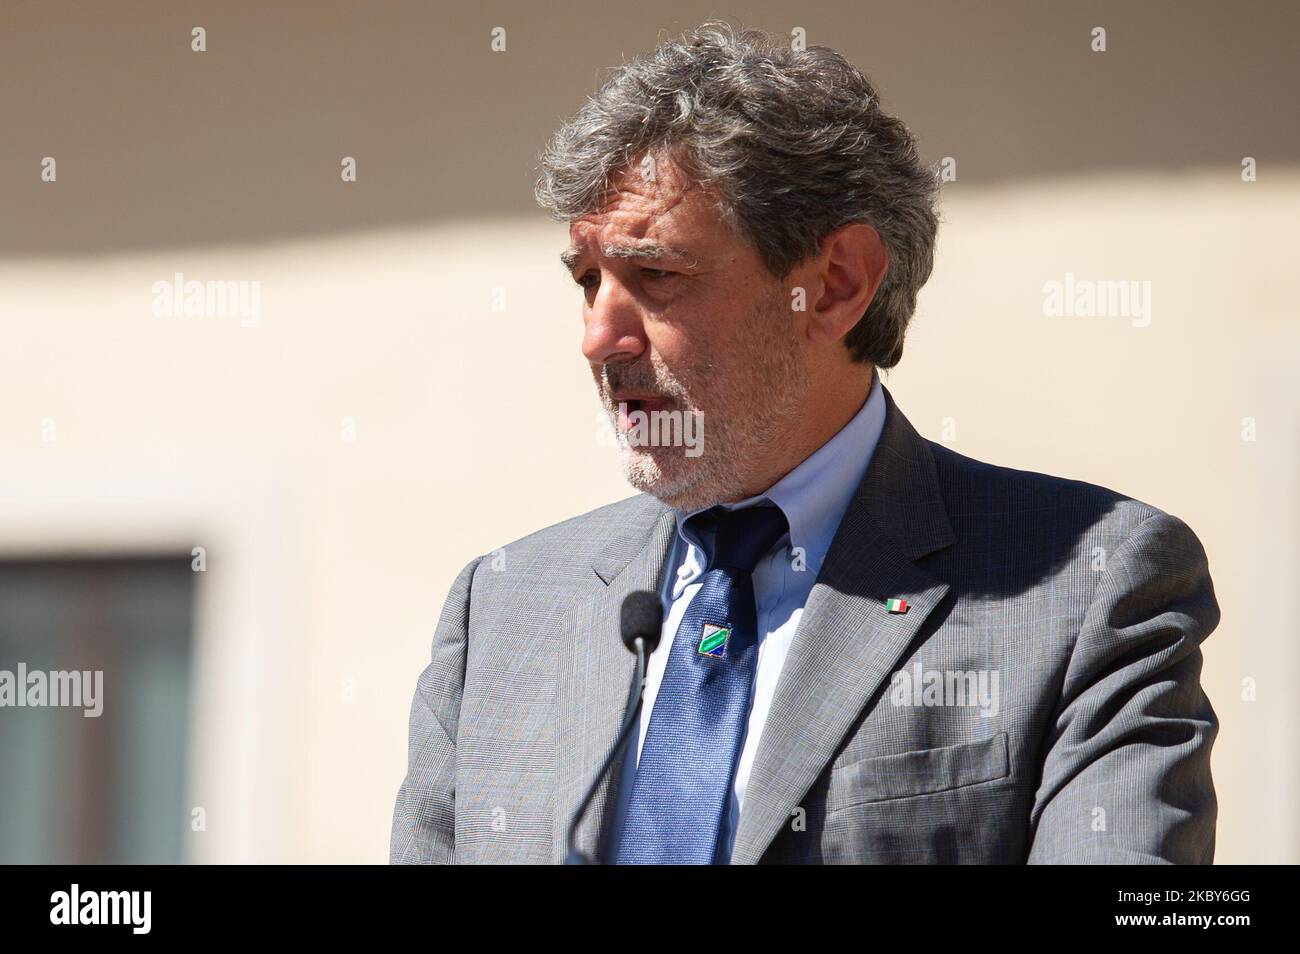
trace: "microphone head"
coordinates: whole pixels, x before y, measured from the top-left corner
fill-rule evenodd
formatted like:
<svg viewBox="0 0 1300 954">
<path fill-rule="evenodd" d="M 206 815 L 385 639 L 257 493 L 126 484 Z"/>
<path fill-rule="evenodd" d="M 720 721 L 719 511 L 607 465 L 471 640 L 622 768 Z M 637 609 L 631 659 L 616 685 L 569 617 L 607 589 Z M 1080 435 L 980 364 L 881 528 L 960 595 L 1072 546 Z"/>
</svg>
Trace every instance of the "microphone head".
<svg viewBox="0 0 1300 954">
<path fill-rule="evenodd" d="M 620 617 L 620 630 L 623 643 L 630 651 L 635 652 L 635 640 L 639 638 L 644 641 L 647 656 L 654 651 L 660 639 L 663 622 L 663 608 L 659 596 L 651 591 L 642 590 L 629 593 L 622 603 Z"/>
</svg>

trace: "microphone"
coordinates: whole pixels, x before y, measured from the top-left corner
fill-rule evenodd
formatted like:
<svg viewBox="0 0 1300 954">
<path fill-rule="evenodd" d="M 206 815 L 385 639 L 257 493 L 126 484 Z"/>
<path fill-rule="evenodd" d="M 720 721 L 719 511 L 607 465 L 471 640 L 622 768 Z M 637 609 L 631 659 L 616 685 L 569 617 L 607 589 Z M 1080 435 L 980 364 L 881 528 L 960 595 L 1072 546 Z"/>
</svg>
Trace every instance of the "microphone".
<svg viewBox="0 0 1300 954">
<path fill-rule="evenodd" d="M 630 652 L 637 654 L 642 651 L 638 649 L 637 642 L 641 641 L 644 654 L 647 658 L 658 645 L 661 637 L 663 621 L 663 608 L 660 599 L 655 593 L 645 590 L 631 592 L 623 601 L 620 614 L 620 634 L 623 642 Z"/>
<path fill-rule="evenodd" d="M 663 622 L 663 609 L 660 597 L 651 591 L 642 590 L 629 593 L 622 603 L 620 614 L 620 635 L 623 643 L 636 657 L 636 687 L 634 697 L 630 700 L 616 741 L 577 808 L 568 827 L 566 865 L 582 865 L 598 863 L 578 850 L 576 844 L 576 832 L 591 803 L 599 786 L 629 742 L 632 730 L 637 723 L 642 706 L 647 659 L 659 643 Z"/>
</svg>

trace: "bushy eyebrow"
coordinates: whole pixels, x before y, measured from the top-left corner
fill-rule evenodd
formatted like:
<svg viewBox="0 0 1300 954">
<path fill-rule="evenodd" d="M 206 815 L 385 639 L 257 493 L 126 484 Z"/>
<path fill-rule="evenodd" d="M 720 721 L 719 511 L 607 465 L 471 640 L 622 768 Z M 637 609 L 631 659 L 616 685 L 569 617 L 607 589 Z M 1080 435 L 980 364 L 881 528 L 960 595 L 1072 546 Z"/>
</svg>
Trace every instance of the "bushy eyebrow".
<svg viewBox="0 0 1300 954">
<path fill-rule="evenodd" d="M 630 243 L 612 243 L 603 245 L 601 250 L 604 257 L 656 261 L 675 261 L 692 268 L 697 264 L 692 257 L 679 249 L 649 240 Z M 582 250 L 576 247 L 570 247 L 560 254 L 561 262 L 570 273 L 574 271 L 583 256 Z"/>
</svg>

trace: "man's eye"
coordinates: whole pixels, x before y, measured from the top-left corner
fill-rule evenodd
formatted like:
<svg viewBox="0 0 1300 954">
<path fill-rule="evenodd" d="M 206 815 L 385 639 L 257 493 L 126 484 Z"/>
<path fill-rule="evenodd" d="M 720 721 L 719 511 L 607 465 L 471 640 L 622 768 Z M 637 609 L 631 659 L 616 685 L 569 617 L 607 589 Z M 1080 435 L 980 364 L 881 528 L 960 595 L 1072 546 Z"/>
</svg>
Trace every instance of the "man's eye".
<svg viewBox="0 0 1300 954">
<path fill-rule="evenodd" d="M 674 272 L 667 270 L 648 268 L 640 268 L 640 273 L 643 279 L 650 281 L 657 281 L 666 279 L 674 276 Z M 574 279 L 575 283 L 585 289 L 594 288 L 599 282 L 599 275 L 594 272 L 588 272 Z"/>
</svg>

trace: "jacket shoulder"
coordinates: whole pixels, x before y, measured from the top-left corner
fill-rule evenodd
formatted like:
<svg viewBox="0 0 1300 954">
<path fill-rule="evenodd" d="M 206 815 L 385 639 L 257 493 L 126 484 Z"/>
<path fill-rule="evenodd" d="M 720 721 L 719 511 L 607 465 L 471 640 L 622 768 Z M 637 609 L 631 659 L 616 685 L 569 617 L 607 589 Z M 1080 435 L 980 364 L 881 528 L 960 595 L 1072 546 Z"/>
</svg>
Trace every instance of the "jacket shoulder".
<svg viewBox="0 0 1300 954">
<path fill-rule="evenodd" d="M 954 531 L 993 521 L 1028 531 L 1065 533 L 1103 526 L 1112 542 L 1126 537 L 1148 520 L 1159 515 L 1178 521 L 1160 508 L 1106 486 L 1067 477 L 998 465 L 963 455 L 942 444 L 927 439 Z"/>
<path fill-rule="evenodd" d="M 505 545 L 502 550 L 551 550 L 557 547 L 584 550 L 605 545 L 616 531 L 635 535 L 643 530 L 647 535 L 656 521 L 668 508 L 649 494 L 638 495 L 603 506 L 532 532 Z"/>
<path fill-rule="evenodd" d="M 639 494 L 567 519 L 532 532 L 482 554 L 473 562 L 483 567 L 498 571 L 504 568 L 529 575 L 539 579 L 563 577 L 568 573 L 578 574 L 584 579 L 591 575 L 593 563 L 600 555 L 627 551 L 627 556 L 645 544 L 658 520 L 670 509 L 649 494 Z"/>
<path fill-rule="evenodd" d="M 1099 484 L 992 464 L 957 453 L 946 446 L 928 441 L 956 545 L 936 553 L 934 571 L 962 591 L 997 597 L 1047 600 L 1061 607 L 1068 607 L 1079 622 L 1105 576 L 1098 572 L 1112 565 L 1126 587 L 1159 579 L 1158 587 L 1209 591 L 1209 560 L 1201 541 L 1184 521 L 1151 504 Z"/>
</svg>

